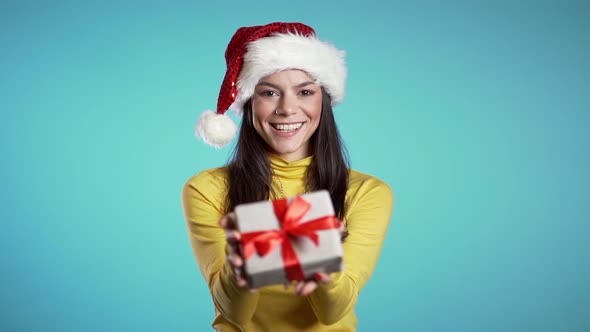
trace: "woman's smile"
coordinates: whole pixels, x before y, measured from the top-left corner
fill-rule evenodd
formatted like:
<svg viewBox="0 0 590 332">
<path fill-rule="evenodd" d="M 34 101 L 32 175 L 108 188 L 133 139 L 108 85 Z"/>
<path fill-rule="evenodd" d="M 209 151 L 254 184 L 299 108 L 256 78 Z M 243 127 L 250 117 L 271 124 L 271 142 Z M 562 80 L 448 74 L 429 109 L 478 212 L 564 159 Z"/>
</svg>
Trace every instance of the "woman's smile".
<svg viewBox="0 0 590 332">
<path fill-rule="evenodd" d="M 304 126 L 305 122 L 296 122 L 294 123 L 287 123 L 289 124 L 284 123 L 278 124 L 271 123 L 270 125 L 273 130 L 272 131 L 277 135 L 281 137 L 291 137 L 295 135 L 300 132 L 302 127 Z"/>
</svg>

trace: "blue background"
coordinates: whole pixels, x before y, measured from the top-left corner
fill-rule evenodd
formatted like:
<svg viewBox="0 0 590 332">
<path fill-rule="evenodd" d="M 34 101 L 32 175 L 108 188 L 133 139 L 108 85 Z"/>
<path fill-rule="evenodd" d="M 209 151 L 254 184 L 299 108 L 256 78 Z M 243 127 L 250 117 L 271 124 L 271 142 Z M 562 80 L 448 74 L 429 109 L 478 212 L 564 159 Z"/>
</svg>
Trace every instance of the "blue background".
<svg viewBox="0 0 590 332">
<path fill-rule="evenodd" d="M 181 188 L 188 178 L 203 169 L 226 163 L 230 149 L 214 150 L 193 137 L 194 124 L 202 111 L 214 107 L 225 70 L 223 52 L 237 27 L 280 21 L 302 21 L 314 27 L 320 37 L 347 51 L 349 74 L 346 100 L 336 108 L 337 120 L 356 169 L 377 176 L 390 184 L 396 196 L 393 217 L 378 266 L 356 305 L 360 331 L 590 331 L 590 285 L 589 169 L 590 81 L 590 6 L 588 1 L 497 1 L 411 2 L 230 2 L 94 2 L 48 1 L 0 1 L 0 220 L 0 331 L 209 331 L 214 307 L 191 251 L 181 206 Z"/>
</svg>

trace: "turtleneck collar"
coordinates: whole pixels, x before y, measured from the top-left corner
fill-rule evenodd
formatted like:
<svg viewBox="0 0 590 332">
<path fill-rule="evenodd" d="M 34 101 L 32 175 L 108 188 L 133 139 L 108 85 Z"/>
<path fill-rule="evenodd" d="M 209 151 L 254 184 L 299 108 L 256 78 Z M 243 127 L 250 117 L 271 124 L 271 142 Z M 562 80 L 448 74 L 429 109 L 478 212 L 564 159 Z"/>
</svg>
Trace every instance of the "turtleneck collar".
<svg viewBox="0 0 590 332">
<path fill-rule="evenodd" d="M 308 167 L 310 165 L 313 158 L 313 155 L 307 157 L 296 161 L 288 161 L 273 153 L 268 153 L 268 157 L 270 161 L 270 164 L 274 174 L 282 178 L 293 179 L 300 178 L 304 177 Z"/>
</svg>

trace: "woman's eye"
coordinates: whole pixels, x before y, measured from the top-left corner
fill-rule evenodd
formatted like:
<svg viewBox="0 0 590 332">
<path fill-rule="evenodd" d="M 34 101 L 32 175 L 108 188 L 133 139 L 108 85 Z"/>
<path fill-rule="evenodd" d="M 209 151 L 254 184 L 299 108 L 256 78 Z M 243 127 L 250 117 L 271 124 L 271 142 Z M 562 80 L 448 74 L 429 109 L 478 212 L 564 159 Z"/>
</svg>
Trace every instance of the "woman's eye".
<svg viewBox="0 0 590 332">
<path fill-rule="evenodd" d="M 270 97 L 278 95 L 275 91 L 270 90 L 266 90 L 261 93 L 261 95 Z"/>
<path fill-rule="evenodd" d="M 305 96 L 312 95 L 313 93 L 313 91 L 309 90 L 302 90 L 300 93 Z"/>
</svg>

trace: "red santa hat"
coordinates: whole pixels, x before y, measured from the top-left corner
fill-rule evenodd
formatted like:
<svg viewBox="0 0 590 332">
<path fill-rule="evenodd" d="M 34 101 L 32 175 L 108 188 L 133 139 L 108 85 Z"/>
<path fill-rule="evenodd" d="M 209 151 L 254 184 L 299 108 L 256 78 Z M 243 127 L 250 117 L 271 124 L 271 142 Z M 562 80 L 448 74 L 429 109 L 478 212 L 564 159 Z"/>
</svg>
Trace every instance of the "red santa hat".
<svg viewBox="0 0 590 332">
<path fill-rule="evenodd" d="M 242 27 L 238 29 L 231 39 L 225 53 L 227 69 L 219 94 L 216 112 L 209 110 L 202 113 L 197 122 L 194 134 L 212 147 L 221 148 L 230 142 L 236 135 L 237 127 L 231 118 L 225 114 L 230 108 L 238 115 L 242 115 L 244 103 L 253 95 L 256 86 L 261 78 L 286 69 L 301 69 L 314 78 L 317 84 L 321 85 L 331 97 L 333 107 L 344 99 L 347 70 L 344 61 L 345 52 L 337 49 L 331 44 L 318 39 L 313 28 L 301 23 L 290 23 L 276 22 L 260 26 Z"/>
</svg>

